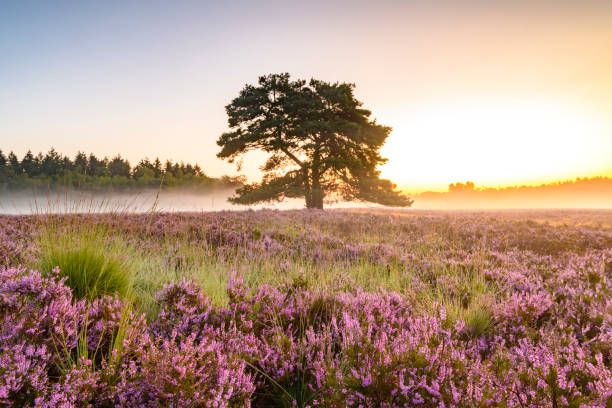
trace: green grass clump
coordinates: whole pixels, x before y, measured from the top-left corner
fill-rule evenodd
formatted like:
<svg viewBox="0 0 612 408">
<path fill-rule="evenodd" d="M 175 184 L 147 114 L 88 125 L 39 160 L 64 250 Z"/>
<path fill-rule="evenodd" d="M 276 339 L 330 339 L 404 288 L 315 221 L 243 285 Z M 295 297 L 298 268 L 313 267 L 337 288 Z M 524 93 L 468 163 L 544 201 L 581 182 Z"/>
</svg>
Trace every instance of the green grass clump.
<svg viewBox="0 0 612 408">
<path fill-rule="evenodd" d="M 124 264 L 118 259 L 104 253 L 101 249 L 91 245 L 87 245 L 74 249 L 69 249 L 58 247 L 49 249 L 42 255 L 40 270 L 47 275 L 55 268 L 59 266 L 60 276 L 67 277 L 66 283 L 72 290 L 73 295 L 80 299 L 86 298 L 91 299 L 106 295 L 117 295 L 122 298 L 129 298 L 131 290 L 131 280 L 129 272 Z"/>
<path fill-rule="evenodd" d="M 78 299 L 94 299 L 105 295 L 116 296 L 125 299 L 132 299 L 132 293 L 134 270 L 134 261 L 136 250 L 125 241 L 119 234 L 115 233 L 105 225 L 83 222 L 75 217 L 66 222 L 49 215 L 44 220 L 38 239 L 39 256 L 34 266 L 43 274 L 48 275 L 52 273 L 55 268 L 59 268 L 59 277 L 66 277 L 66 283 L 71 289 L 74 297 Z"/>
</svg>

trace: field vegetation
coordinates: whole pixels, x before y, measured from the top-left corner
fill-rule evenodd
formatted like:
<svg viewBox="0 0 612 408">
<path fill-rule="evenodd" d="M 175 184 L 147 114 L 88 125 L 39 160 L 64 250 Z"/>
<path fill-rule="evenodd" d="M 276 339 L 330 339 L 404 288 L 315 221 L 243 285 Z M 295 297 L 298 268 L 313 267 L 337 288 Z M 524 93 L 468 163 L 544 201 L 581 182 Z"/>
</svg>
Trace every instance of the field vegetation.
<svg viewBox="0 0 612 408">
<path fill-rule="evenodd" d="M 604 211 L 471 212 L 359 211 L 253 211 L 205 213 L 87 214 L 0 216 L 0 403 L 9 406 L 78 407 L 162 407 L 612 407 L 612 213 Z"/>
</svg>

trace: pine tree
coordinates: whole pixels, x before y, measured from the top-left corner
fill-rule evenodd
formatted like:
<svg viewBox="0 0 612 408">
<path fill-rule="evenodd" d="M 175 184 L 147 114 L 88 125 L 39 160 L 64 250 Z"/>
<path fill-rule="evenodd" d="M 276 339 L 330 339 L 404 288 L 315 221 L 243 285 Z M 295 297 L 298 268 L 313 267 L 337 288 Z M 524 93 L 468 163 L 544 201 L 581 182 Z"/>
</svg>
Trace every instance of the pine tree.
<svg viewBox="0 0 612 408">
<path fill-rule="evenodd" d="M 237 190 L 237 195 L 229 200 L 235 203 L 247 204 L 270 201 L 280 201 L 287 197 L 304 197 L 308 208 L 322 208 L 326 198 L 350 201 L 355 200 L 372 202 L 393 206 L 409 206 L 413 202 L 395 189 L 395 185 L 388 180 L 380 179 L 377 167 L 387 161 L 378 153 L 391 131 L 390 127 L 383 126 L 370 119 L 371 112 L 362 108 L 362 103 L 354 97 L 354 85 L 345 83 L 329 83 L 313 79 L 308 82 L 301 80 L 291 81 L 288 73 L 260 76 L 258 86 L 246 85 L 237 97 L 226 108 L 230 131 L 221 135 L 217 142 L 221 149 L 217 156 L 232 161 L 251 150 L 262 150 L 270 155 L 261 168 L 264 173 L 263 180 L 259 183 L 248 184 Z"/>
</svg>

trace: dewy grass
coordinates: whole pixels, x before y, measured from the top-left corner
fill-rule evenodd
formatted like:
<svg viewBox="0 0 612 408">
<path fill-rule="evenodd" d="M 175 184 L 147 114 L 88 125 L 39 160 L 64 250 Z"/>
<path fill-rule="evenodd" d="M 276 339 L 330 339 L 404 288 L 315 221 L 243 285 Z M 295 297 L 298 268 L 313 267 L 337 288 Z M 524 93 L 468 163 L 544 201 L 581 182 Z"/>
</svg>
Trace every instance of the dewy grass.
<svg viewBox="0 0 612 408">
<path fill-rule="evenodd" d="M 89 225 L 84 227 L 75 222 L 67 226 L 58 227 L 50 220 L 40 237 L 40 255 L 37 267 L 44 274 L 50 274 L 55 268 L 59 268 L 59 275 L 67 278 L 66 283 L 71 289 L 75 297 L 91 299 L 105 295 L 118 296 L 122 298 L 130 298 L 132 294 L 132 286 L 134 251 L 125 244 L 121 238 L 111 235 L 105 227 L 100 225 Z"/>
<path fill-rule="evenodd" d="M 77 298 L 84 298 L 91 299 L 105 295 L 117 295 L 124 298 L 129 296 L 131 288 L 130 276 L 123 263 L 112 255 L 108 255 L 95 246 L 87 245 L 77 249 L 50 248 L 42 257 L 40 268 L 43 273 L 49 274 L 55 267 L 59 267 L 60 275 L 67 277 L 66 284 L 72 289 L 73 295 Z"/>
<path fill-rule="evenodd" d="M 91 370 L 95 370 L 95 366 L 87 363 L 92 361 L 91 360 L 95 361 L 103 336 L 99 338 L 93 354 L 89 350 L 87 338 L 87 331 L 88 327 L 87 316 L 85 316 L 85 321 L 83 327 L 79 329 L 74 349 L 69 345 L 65 335 L 67 328 L 62 327 L 60 331 L 61 335 L 57 339 L 53 338 L 53 342 L 56 354 L 56 366 L 62 375 L 68 375 L 70 371 L 76 367 L 80 369 L 84 368 Z M 75 321 L 75 329 L 78 329 L 78 325 Z"/>
<path fill-rule="evenodd" d="M 67 278 L 66 283 L 71 289 L 74 297 L 92 299 L 106 295 L 117 296 L 131 300 L 133 293 L 133 284 L 134 266 L 139 257 L 135 247 L 126 243 L 121 230 L 110 227 L 106 222 L 102 222 L 96 217 L 101 213 L 107 213 L 112 217 L 126 216 L 130 211 L 132 204 L 122 205 L 105 200 L 96 201 L 93 195 L 88 197 L 84 195 L 74 197 L 71 190 L 67 189 L 62 197 L 48 198 L 46 207 L 37 207 L 36 216 L 38 223 L 37 246 L 40 252 L 37 263 L 32 266 L 49 275 L 55 268 L 59 268 L 59 275 Z"/>
<path fill-rule="evenodd" d="M 59 336 L 53 339 L 54 350 L 56 355 L 55 364 L 61 375 L 68 375 L 74 369 L 85 370 L 90 373 L 94 372 L 99 368 L 104 367 L 106 380 L 118 377 L 121 362 L 125 352 L 124 348 L 125 344 L 133 341 L 136 332 L 134 327 L 130 327 L 131 323 L 132 308 L 129 303 L 124 305 L 120 312 L 121 316 L 115 329 L 104 327 L 92 350 L 88 340 L 88 329 L 90 328 L 87 314 L 81 327 L 75 320 L 74 327 L 77 337 L 75 343 L 71 345 L 66 337 L 71 328 L 61 327 Z M 110 330 L 111 341 L 108 351 L 104 353 L 101 347 L 106 330 Z"/>
</svg>

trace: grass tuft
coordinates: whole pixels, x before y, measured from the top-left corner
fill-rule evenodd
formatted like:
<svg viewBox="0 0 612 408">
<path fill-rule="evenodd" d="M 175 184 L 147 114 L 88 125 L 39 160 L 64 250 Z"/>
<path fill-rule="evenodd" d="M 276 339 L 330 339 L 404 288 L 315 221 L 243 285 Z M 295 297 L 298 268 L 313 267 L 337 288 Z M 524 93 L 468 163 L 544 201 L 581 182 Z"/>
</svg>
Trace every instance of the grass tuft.
<svg viewBox="0 0 612 408">
<path fill-rule="evenodd" d="M 126 265 L 112 255 L 105 254 L 102 249 L 94 245 L 86 245 L 80 248 L 68 249 L 59 247 L 49 248 L 42 256 L 40 266 L 41 273 L 49 274 L 58 266 L 60 276 L 67 278 L 66 283 L 72 290 L 73 296 L 79 299 L 92 299 L 106 295 L 117 295 L 122 298 L 129 298 L 131 290 L 131 283 L 130 274 Z"/>
<path fill-rule="evenodd" d="M 66 283 L 71 289 L 75 298 L 80 299 L 92 299 L 107 295 L 115 295 L 125 299 L 132 299 L 132 295 L 134 262 L 136 250 L 122 239 L 120 234 L 113 233 L 109 227 L 100 223 L 94 225 L 88 221 L 86 216 L 60 217 L 50 215 L 42 218 L 41 230 L 38 237 L 40 251 L 37 264 L 33 265 L 44 275 L 49 275 L 58 267 L 60 277 L 67 277 Z"/>
</svg>

